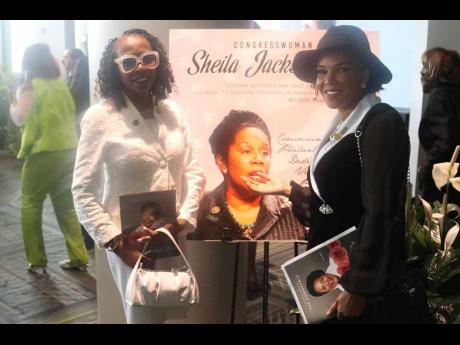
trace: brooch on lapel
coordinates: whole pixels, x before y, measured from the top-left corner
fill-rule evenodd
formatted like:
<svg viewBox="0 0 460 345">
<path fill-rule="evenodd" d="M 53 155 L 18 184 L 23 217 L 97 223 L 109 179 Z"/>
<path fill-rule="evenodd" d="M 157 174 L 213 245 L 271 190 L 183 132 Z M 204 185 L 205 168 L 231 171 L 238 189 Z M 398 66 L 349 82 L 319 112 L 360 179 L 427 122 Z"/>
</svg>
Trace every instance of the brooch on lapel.
<svg viewBox="0 0 460 345">
<path fill-rule="evenodd" d="M 332 207 L 325 203 L 324 203 L 319 207 L 319 211 L 325 215 L 332 214 L 333 212 L 333 211 Z"/>
</svg>

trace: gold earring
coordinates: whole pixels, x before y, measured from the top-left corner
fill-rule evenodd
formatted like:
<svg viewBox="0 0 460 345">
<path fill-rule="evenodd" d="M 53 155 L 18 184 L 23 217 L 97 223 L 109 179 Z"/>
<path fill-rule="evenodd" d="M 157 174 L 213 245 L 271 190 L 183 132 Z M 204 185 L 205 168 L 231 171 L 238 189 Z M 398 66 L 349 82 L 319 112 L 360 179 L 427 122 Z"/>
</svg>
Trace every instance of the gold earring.
<svg viewBox="0 0 460 345">
<path fill-rule="evenodd" d="M 227 168 L 224 168 L 223 171 L 224 174 L 227 174 Z"/>
</svg>

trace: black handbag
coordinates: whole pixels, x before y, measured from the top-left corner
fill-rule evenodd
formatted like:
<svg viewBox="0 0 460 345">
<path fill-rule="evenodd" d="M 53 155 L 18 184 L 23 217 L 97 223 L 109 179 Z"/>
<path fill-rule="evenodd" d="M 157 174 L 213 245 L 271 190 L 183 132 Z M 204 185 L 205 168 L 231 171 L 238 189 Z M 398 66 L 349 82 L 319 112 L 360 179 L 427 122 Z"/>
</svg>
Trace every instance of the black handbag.
<svg viewBox="0 0 460 345">
<path fill-rule="evenodd" d="M 405 278 L 399 284 L 388 291 L 375 298 L 369 300 L 367 319 L 369 323 L 415 324 L 426 324 L 434 322 L 429 313 L 426 294 L 427 288 L 427 276 L 423 263 L 416 258 L 409 258 L 407 261 L 407 273 Z"/>
</svg>

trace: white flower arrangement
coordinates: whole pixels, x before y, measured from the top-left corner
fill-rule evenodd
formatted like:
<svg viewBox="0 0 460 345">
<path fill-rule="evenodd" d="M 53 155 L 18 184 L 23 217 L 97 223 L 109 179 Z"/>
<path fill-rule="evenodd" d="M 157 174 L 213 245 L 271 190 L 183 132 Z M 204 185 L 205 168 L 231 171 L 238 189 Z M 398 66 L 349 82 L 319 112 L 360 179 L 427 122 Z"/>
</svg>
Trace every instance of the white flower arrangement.
<svg viewBox="0 0 460 345">
<path fill-rule="evenodd" d="M 411 255 L 421 258 L 425 264 L 428 280 L 428 289 L 427 294 L 429 310 L 438 323 L 452 323 L 460 313 L 460 244 L 457 240 L 459 228 L 460 209 L 458 205 L 448 203 L 449 190 L 451 186 L 460 193 L 460 177 L 455 177 L 458 171 L 459 165 L 456 161 L 460 151 L 460 146 L 457 146 L 450 162 L 434 164 L 432 175 L 437 188 L 440 190 L 445 187 L 442 203 L 437 201 L 432 205 L 420 197 L 412 199 L 411 206 L 408 211 L 408 233 L 410 241 L 409 248 Z"/>
</svg>

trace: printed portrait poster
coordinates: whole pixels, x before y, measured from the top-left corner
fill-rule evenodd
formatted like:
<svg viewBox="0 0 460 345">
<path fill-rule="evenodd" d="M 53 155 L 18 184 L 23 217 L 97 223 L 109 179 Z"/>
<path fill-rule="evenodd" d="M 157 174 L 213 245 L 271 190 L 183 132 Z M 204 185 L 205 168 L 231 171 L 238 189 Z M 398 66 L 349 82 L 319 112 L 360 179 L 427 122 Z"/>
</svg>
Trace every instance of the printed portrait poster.
<svg viewBox="0 0 460 345">
<path fill-rule="evenodd" d="M 326 30 L 294 31 L 272 31 L 252 29 L 222 29 L 194 30 L 170 30 L 169 54 L 178 90 L 171 97 L 182 109 L 188 122 L 199 163 L 205 173 L 205 192 L 213 191 L 223 180 L 222 174 L 217 166 L 208 141 L 211 134 L 216 127 L 231 110 L 241 110 L 254 112 L 264 120 L 270 133 L 271 141 L 271 167 L 268 173 L 272 176 L 278 176 L 288 182 L 292 180 L 304 185 L 307 179 L 306 173 L 312 156 L 329 126 L 330 122 L 336 111 L 327 107 L 311 85 L 296 78 L 292 71 L 292 62 L 296 53 L 301 50 L 314 49 Z M 373 52 L 377 54 L 377 32 L 368 33 Z"/>
<path fill-rule="evenodd" d="M 340 285 L 340 278 L 350 267 L 349 255 L 356 240 L 357 232 L 354 226 L 335 237 L 284 263 L 281 267 L 300 312 L 305 323 L 319 323 L 327 319 L 326 313 L 344 288 Z"/>
<path fill-rule="evenodd" d="M 153 230 L 161 227 L 169 223 L 173 223 L 176 217 L 176 201 L 176 194 L 175 190 L 167 190 L 165 191 L 157 191 L 122 195 L 119 197 L 122 234 L 127 235 L 135 231 L 143 233 L 147 229 Z M 163 233 L 156 240 L 150 242 L 146 251 L 144 254 L 154 259 L 180 255 L 175 246 Z"/>
</svg>

